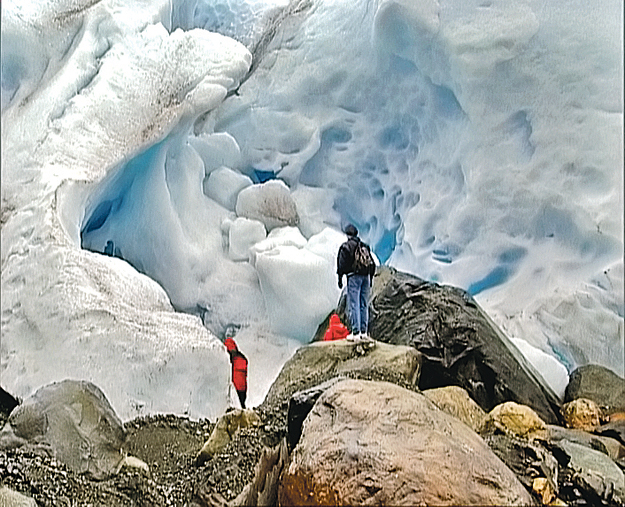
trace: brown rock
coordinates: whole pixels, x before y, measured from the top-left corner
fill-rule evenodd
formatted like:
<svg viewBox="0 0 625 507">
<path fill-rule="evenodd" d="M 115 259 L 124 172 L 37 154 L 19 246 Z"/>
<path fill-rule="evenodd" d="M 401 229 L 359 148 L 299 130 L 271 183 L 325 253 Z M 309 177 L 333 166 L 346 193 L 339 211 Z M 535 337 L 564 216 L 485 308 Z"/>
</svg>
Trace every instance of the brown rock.
<svg viewBox="0 0 625 507">
<path fill-rule="evenodd" d="M 302 436 L 291 457 L 291 462 L 284 471 L 279 491 L 279 505 L 511 505 L 531 505 L 532 498 L 510 470 L 492 452 L 480 437 L 466 425 L 440 410 L 422 395 L 389 383 L 358 380 L 345 380 L 338 383 L 321 396 L 304 423 Z"/>
<path fill-rule="evenodd" d="M 232 438 L 239 429 L 248 427 L 260 424 L 260 417 L 251 409 L 239 409 L 227 413 L 219 419 L 209 438 L 200 451 L 196 459 L 197 464 L 201 464 L 208 460 L 216 453 L 220 452 L 230 442 Z"/>
<path fill-rule="evenodd" d="M 445 412 L 455 417 L 465 423 L 475 431 L 479 431 L 486 414 L 477 403 L 470 398 L 468 392 L 462 388 L 457 386 L 448 386 L 443 388 L 430 389 L 423 391 L 423 395 Z"/>
<path fill-rule="evenodd" d="M 598 405 L 591 399 L 580 398 L 563 405 L 561 412 L 565 423 L 566 427 L 576 429 L 581 429 L 587 431 L 592 431 L 600 424 L 601 416 L 601 411 Z"/>
<path fill-rule="evenodd" d="M 495 407 L 487 416 L 482 426 L 482 432 L 489 432 L 495 430 L 529 439 L 534 439 L 538 438 L 543 439 L 547 436 L 546 424 L 530 407 L 512 402 L 506 402 Z"/>
</svg>

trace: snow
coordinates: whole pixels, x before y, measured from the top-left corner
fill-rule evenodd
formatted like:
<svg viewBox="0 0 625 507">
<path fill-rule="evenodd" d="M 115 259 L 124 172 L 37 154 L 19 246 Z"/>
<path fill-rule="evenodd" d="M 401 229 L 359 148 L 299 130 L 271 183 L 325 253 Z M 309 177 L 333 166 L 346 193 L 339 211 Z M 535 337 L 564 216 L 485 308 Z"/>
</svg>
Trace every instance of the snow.
<svg viewBox="0 0 625 507">
<path fill-rule="evenodd" d="M 228 403 L 228 362 L 219 340 L 230 326 L 250 363 L 250 404 L 259 403 L 280 367 L 337 304 L 336 255 L 345 223 L 354 222 L 380 261 L 426 279 L 466 288 L 559 393 L 567 371 L 592 361 L 625 375 L 623 326 L 623 4 L 617 0 L 599 1 L 425 0 L 339 0 L 289 4 L 283 0 L 128 0 L 23 2 L 8 0 L 2 6 L 2 385 L 21 397 L 45 383 L 68 377 L 89 379 L 104 390 L 121 417 L 157 411 L 185 412 L 195 416 L 219 414 Z"/>
</svg>

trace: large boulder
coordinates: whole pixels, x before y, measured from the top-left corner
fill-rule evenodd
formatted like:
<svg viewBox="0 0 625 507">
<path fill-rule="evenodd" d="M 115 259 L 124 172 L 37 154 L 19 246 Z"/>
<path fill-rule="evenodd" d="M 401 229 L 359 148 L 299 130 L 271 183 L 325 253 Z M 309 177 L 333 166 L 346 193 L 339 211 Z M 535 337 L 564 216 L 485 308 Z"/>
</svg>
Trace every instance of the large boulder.
<svg viewBox="0 0 625 507">
<path fill-rule="evenodd" d="M 502 433 L 513 435 L 530 440 L 547 438 L 547 425 L 530 407 L 512 402 L 506 402 L 495 407 L 485 418 L 482 425 L 481 432 L 486 433 L 492 433 L 498 431 Z"/>
<path fill-rule="evenodd" d="M 470 398 L 466 390 L 457 386 L 449 386 L 423 391 L 423 395 L 431 401 L 442 410 L 462 421 L 475 431 L 479 431 L 487 414 Z"/>
<path fill-rule="evenodd" d="M 464 388 L 483 410 L 489 411 L 495 406 L 509 400 L 532 407 L 546 422 L 553 424 L 558 422 L 559 399 L 541 376 L 468 294 L 461 289 L 430 283 L 411 275 L 388 268 L 381 268 L 375 280 L 372 292 L 370 334 L 372 338 L 389 343 L 414 346 L 423 356 L 423 365 L 419 385 L 422 390 L 450 385 L 457 385 Z"/>
<path fill-rule="evenodd" d="M 338 383 L 320 397 L 304 424 L 302 435 L 283 474 L 278 494 L 279 505 L 532 505 L 532 498 L 510 470 L 492 452 L 480 437 L 467 426 L 439 409 L 422 395 L 390 383 L 349 379 Z"/>
<path fill-rule="evenodd" d="M 625 380 L 607 368 L 597 365 L 585 365 L 576 369 L 571 373 L 568 386 L 566 388 L 564 398 L 564 402 L 569 402 L 580 398 L 584 398 L 592 400 L 604 410 L 606 414 L 611 414 L 615 412 L 625 412 Z"/>
<path fill-rule="evenodd" d="M 421 363 L 421 356 L 414 348 L 406 346 L 395 346 L 378 342 L 352 342 L 345 339 L 331 342 L 316 342 L 298 349 L 295 353 L 285 364 L 267 394 L 264 404 L 281 405 L 286 408 L 293 394 L 316 386 L 337 376 L 345 376 L 368 379 L 387 380 L 402 384 L 415 385 L 418 381 Z"/>
<path fill-rule="evenodd" d="M 64 380 L 41 388 L 28 398 L 11 413 L 7 422 L 0 433 L 0 450 L 6 450 L 23 446 L 42 449 L 76 472 L 87 473 L 96 478 L 104 478 L 115 471 L 123 456 L 120 450 L 125 439 L 125 432 L 122 424 L 103 393 L 98 387 L 87 381 Z"/>
</svg>

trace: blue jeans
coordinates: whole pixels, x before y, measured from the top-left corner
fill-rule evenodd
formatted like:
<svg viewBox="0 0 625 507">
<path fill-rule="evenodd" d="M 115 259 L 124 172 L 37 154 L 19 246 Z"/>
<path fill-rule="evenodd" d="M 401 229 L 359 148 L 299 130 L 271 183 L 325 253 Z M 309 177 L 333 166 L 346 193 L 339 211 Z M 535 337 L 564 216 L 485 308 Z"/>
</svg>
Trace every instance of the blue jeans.
<svg viewBox="0 0 625 507">
<path fill-rule="evenodd" d="M 368 275 L 364 275 L 352 274 L 347 277 L 347 304 L 349 315 L 352 334 L 367 333 L 368 325 L 368 301 L 370 289 L 370 281 Z"/>
</svg>

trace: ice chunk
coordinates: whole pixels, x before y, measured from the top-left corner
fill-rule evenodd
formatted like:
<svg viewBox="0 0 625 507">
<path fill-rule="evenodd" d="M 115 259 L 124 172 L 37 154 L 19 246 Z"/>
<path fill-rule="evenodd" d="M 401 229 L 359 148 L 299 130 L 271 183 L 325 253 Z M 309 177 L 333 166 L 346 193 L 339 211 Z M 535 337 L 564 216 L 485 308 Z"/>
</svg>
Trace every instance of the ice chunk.
<svg viewBox="0 0 625 507">
<path fill-rule="evenodd" d="M 299 223 L 299 218 L 296 206 L 289 189 L 285 183 L 279 180 L 272 180 L 261 184 L 256 185 L 246 188 L 239 193 L 236 205 L 236 212 L 238 216 L 254 219 L 261 221 L 269 231 L 277 227 L 292 226 L 297 226 Z"/>
<path fill-rule="evenodd" d="M 563 398 L 565 390 L 569 380 L 569 375 L 565 366 L 554 357 L 531 345 L 523 339 L 513 338 L 512 341 L 514 344 L 543 377 L 547 383 L 560 398 Z"/>
<path fill-rule="evenodd" d="M 297 227 L 282 227 L 274 229 L 270 232 L 265 240 L 259 242 L 252 247 L 250 251 L 250 264 L 255 265 L 257 256 L 262 253 L 275 249 L 281 246 L 294 246 L 298 248 L 302 248 L 306 245 L 307 241 Z"/>
<path fill-rule="evenodd" d="M 274 332 L 306 341 L 312 337 L 318 325 L 338 303 L 336 277 L 328 260 L 307 250 L 293 246 L 280 246 L 257 254 L 255 266 L 258 274 L 270 321 Z"/>
<path fill-rule="evenodd" d="M 238 217 L 232 224 L 229 229 L 229 255 L 232 260 L 243 260 L 247 261 L 249 258 L 249 250 L 255 244 L 265 239 L 267 235 L 264 225 L 259 221 Z"/>
<path fill-rule="evenodd" d="M 222 167 L 210 173 L 211 174 L 204 181 L 203 187 L 205 195 L 212 199 L 230 211 L 234 211 L 236 204 L 238 193 L 243 189 L 253 184 L 250 178 L 226 167 Z"/>
</svg>

